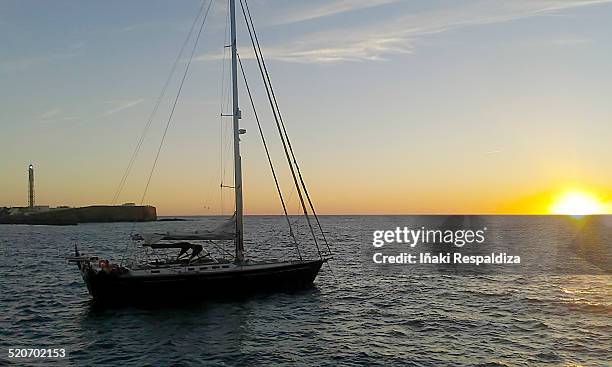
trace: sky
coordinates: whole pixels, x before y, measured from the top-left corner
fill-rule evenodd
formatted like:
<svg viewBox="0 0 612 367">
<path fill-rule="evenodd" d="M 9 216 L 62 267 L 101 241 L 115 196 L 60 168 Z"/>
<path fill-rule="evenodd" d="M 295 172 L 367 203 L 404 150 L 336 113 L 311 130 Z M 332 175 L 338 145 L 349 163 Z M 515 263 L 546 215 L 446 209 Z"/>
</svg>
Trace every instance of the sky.
<svg viewBox="0 0 612 367">
<path fill-rule="evenodd" d="M 249 0 L 250 7 L 289 135 L 319 214 L 501 213 L 544 214 L 557 198 L 570 191 L 586 192 L 602 204 L 602 211 L 612 214 L 612 1 L 584 0 L 443 1 L 353 0 Z M 219 187 L 232 184 L 230 120 L 219 115 L 227 112 L 226 1 L 213 0 L 147 192 L 144 188 L 195 40 L 190 37 L 117 201 L 113 197 L 202 3 L 194 0 L 168 1 L 0 1 L 0 183 L 0 206 L 22 206 L 27 204 L 27 165 L 36 166 L 36 204 L 73 206 L 133 202 L 155 205 L 160 215 L 231 214 L 233 191 Z M 281 209 L 250 106 L 241 82 L 242 142 L 245 208 L 246 214 L 279 214 Z M 291 212 L 300 212 L 243 22 L 239 12 L 238 47 Z"/>
</svg>

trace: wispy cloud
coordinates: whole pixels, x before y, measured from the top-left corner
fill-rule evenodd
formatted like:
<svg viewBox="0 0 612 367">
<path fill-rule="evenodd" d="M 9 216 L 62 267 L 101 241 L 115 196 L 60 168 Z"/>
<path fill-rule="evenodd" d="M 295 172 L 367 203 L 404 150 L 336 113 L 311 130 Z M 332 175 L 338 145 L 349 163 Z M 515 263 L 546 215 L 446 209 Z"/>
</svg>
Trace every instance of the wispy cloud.
<svg viewBox="0 0 612 367">
<path fill-rule="evenodd" d="M 74 57 L 78 55 L 80 51 L 87 43 L 80 41 L 79 42 L 75 42 L 60 50 L 46 54 L 33 56 L 25 56 L 11 60 L 0 61 L 0 73 L 14 74 L 25 70 L 31 68 L 66 60 Z"/>
<path fill-rule="evenodd" d="M 132 99 L 134 100 L 114 101 L 107 101 L 106 103 L 114 105 L 114 107 L 101 113 L 98 117 L 104 117 L 109 116 L 142 103 L 145 99 Z"/>
<path fill-rule="evenodd" d="M 523 40 L 520 41 L 516 44 L 528 47 L 537 48 L 547 47 L 554 46 L 552 47 L 562 48 L 577 47 L 594 44 L 595 40 L 593 39 L 568 35 L 569 36 L 558 36 L 554 37 L 538 38 Z"/>
<path fill-rule="evenodd" d="M 334 0 L 332 1 L 327 1 L 317 6 L 316 2 L 309 1 L 305 2 L 291 2 L 298 5 L 290 8 L 289 12 L 283 12 L 275 17 L 274 24 L 284 24 L 300 22 L 358 10 L 376 7 L 400 1 L 398 0 Z"/>
<path fill-rule="evenodd" d="M 53 108 L 43 112 L 34 118 L 40 123 L 47 124 L 61 122 L 72 121 L 78 119 L 73 116 L 66 116 L 62 114 L 62 110 L 58 108 Z"/>
<path fill-rule="evenodd" d="M 347 61 L 377 61 L 384 60 L 389 54 L 408 54 L 413 52 L 414 45 L 395 35 L 391 34 L 387 34 L 379 37 L 361 40 L 356 40 L 352 39 L 341 45 L 327 45 L 323 42 L 306 39 L 286 47 L 271 48 L 265 53 L 269 58 L 288 62 L 329 63 Z"/>
<path fill-rule="evenodd" d="M 428 35 L 449 31 L 465 27 L 506 22 L 536 16 L 557 14 L 564 9 L 612 2 L 612 0 L 515 0 L 511 1 L 479 1 L 450 3 L 446 6 L 411 12 L 401 8 L 405 3 L 393 4 L 400 8 L 389 17 L 363 23 L 356 26 L 307 33 L 283 43 L 264 47 L 266 58 L 294 62 L 317 63 L 329 63 L 347 61 L 382 60 L 394 55 L 414 52 L 419 40 Z M 331 3 L 313 7 L 307 13 L 287 14 L 287 20 L 302 21 L 367 7 L 367 3 L 378 5 L 395 2 L 382 0 L 373 2 L 359 1 L 335 1 Z M 209 60 L 218 58 L 222 54 L 201 54 L 195 60 Z"/>
<path fill-rule="evenodd" d="M 568 38 L 563 38 L 552 40 L 552 44 L 556 46 L 578 46 L 582 45 L 591 44 L 593 43 L 593 40 L 584 38 L 570 37 L 566 37 Z"/>
<path fill-rule="evenodd" d="M 42 113 L 37 117 L 42 120 L 49 119 L 57 115 L 61 112 L 61 109 L 57 108 L 53 108 Z"/>
<path fill-rule="evenodd" d="M 44 124 L 59 123 L 63 122 L 74 121 L 78 119 L 79 118 L 72 116 L 68 116 L 64 117 L 60 117 L 51 119 L 41 120 L 39 122 Z"/>
<path fill-rule="evenodd" d="M 77 117 L 72 114 L 65 113 L 61 108 L 51 108 L 35 116 L 34 119 L 41 123 L 45 124 L 58 123 L 78 120 L 87 121 L 92 119 L 92 115 L 88 114 L 86 118 L 81 118 Z M 96 115 L 93 113 L 93 120 L 98 119 L 113 115 L 142 103 L 146 99 L 129 99 L 125 100 L 107 101 L 103 104 L 113 106 Z"/>
<path fill-rule="evenodd" d="M 332 47 L 333 46 L 320 47 L 316 46 L 317 42 L 314 38 L 309 40 L 305 39 L 296 42 L 290 45 L 283 45 L 267 47 L 263 46 L 266 59 L 271 59 L 290 62 L 317 63 L 326 63 L 346 61 L 383 60 L 383 54 L 388 54 L 392 52 L 396 54 L 404 54 L 411 53 L 413 46 L 410 44 L 404 44 L 400 38 L 382 38 L 351 42 L 347 42 L 347 45 Z M 218 60 L 223 57 L 223 52 L 210 52 L 198 55 L 194 57 L 193 61 L 209 61 Z M 250 59 L 254 59 L 255 55 L 251 52 L 240 53 L 240 58 L 244 60 Z"/>
<path fill-rule="evenodd" d="M 12 60 L 0 62 L 0 72 L 3 73 L 10 73 L 8 74 L 19 72 L 28 69 L 32 67 L 41 65 L 74 57 L 77 54 L 74 52 L 66 52 L 62 53 L 55 53 L 47 55 L 26 57 L 19 59 Z"/>
</svg>

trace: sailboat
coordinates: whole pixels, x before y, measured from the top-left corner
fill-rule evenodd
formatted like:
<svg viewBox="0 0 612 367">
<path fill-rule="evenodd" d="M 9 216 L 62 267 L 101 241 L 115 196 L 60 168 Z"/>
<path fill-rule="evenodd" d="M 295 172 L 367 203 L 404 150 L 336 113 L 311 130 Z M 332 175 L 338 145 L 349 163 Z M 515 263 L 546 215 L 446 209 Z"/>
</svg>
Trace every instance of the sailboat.
<svg viewBox="0 0 612 367">
<path fill-rule="evenodd" d="M 236 0 L 229 0 L 230 35 L 231 59 L 234 184 L 232 188 L 235 194 L 235 212 L 231 218 L 212 229 L 198 229 L 190 231 L 154 231 L 134 233 L 131 238 L 141 256 L 135 256 L 120 263 L 113 263 L 97 256 L 82 255 L 75 244 L 74 255 L 67 259 L 76 264 L 91 296 L 98 302 L 118 302 L 154 299 L 167 301 L 211 297 L 228 294 L 240 294 L 264 291 L 294 290 L 312 286 L 323 264 L 331 259 L 331 251 L 303 179 L 280 113 L 246 0 L 239 0 L 266 91 L 305 218 L 317 251 L 316 258 L 305 258 L 300 251 L 265 141 L 246 78 L 237 50 L 236 35 Z M 289 229 L 289 233 L 297 249 L 297 258 L 289 260 L 255 261 L 246 257 L 244 245 L 244 233 L 243 190 L 240 145 L 240 136 L 246 132 L 240 126 L 241 113 L 238 98 L 238 63 L 244 77 L 244 82 L 252 104 Z M 214 244 L 219 241 L 233 241 L 235 252 L 230 258 L 214 256 L 204 248 L 208 244 Z M 154 251 L 161 251 L 165 256 L 150 256 Z"/>
</svg>

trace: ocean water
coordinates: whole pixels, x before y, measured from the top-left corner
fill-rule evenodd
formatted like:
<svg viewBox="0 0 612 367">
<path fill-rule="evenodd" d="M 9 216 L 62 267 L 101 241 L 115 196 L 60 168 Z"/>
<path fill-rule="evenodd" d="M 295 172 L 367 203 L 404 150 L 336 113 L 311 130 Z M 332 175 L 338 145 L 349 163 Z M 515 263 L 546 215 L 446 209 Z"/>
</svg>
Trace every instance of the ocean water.
<svg viewBox="0 0 612 367">
<path fill-rule="evenodd" d="M 324 266 L 312 289 L 289 294 L 271 294 L 228 300 L 216 300 L 163 307 L 127 307 L 103 310 L 93 305 L 75 265 L 63 260 L 72 254 L 75 243 L 82 252 L 119 261 L 129 246 L 128 234 L 144 228 L 185 228 L 208 227 L 220 221 L 215 217 L 201 217 L 182 222 L 87 224 L 69 227 L 0 225 L 0 364 L 29 365 L 202 365 L 278 365 L 531 366 L 609 366 L 612 362 L 612 221 L 610 216 L 577 218 L 537 216 L 428 217 L 418 216 L 323 216 L 321 220 L 335 255 L 330 268 Z M 372 232 L 406 225 L 412 227 L 487 227 L 487 244 L 497 251 L 520 254 L 524 265 L 516 267 L 501 266 L 468 267 L 377 265 L 372 262 Z M 246 217 L 247 246 L 249 257 L 257 259 L 295 256 L 284 234 L 283 217 Z M 8 359 L 8 348 L 66 348 L 65 359 Z M 298 234 L 303 237 L 305 224 L 297 221 Z M 395 248 L 382 248 L 394 254 Z M 461 251 L 475 251 L 464 246 Z"/>
</svg>

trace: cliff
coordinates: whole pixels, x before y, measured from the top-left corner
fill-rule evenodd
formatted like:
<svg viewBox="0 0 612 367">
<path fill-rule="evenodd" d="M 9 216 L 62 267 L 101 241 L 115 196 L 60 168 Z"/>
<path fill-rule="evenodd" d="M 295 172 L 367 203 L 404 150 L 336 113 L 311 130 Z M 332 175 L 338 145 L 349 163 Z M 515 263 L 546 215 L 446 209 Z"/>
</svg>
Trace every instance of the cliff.
<svg viewBox="0 0 612 367">
<path fill-rule="evenodd" d="M 32 224 L 55 225 L 72 225 L 80 223 L 109 222 L 134 222 L 153 221 L 157 220 L 156 208 L 152 206 L 86 206 L 88 207 L 70 208 L 59 208 L 41 212 L 28 212 L 26 208 L 17 213 L 10 214 L 8 209 L 0 210 L 0 224 Z"/>
</svg>

